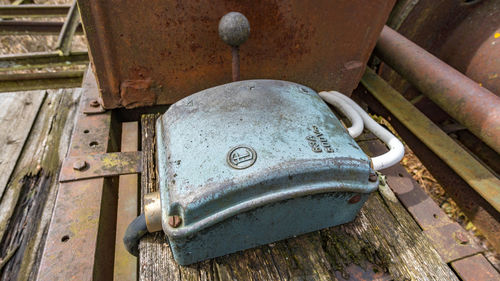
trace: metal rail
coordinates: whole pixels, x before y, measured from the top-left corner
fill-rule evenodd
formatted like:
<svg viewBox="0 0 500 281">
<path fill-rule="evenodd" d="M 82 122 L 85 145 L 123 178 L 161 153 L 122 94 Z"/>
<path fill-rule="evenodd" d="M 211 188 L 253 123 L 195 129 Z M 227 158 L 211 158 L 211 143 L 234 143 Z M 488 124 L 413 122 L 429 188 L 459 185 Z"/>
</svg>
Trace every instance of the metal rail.
<svg viewBox="0 0 500 281">
<path fill-rule="evenodd" d="M 28 73 L 18 74 L 0 74 L 0 92 L 24 91 L 29 90 L 49 89 L 56 88 L 67 88 L 80 87 L 82 83 L 83 71 L 65 71 L 63 72 Z"/>
<path fill-rule="evenodd" d="M 67 56 L 62 56 L 57 52 L 41 52 L 39 53 L 18 54 L 6 55 L 0 56 L 0 72 L 7 71 L 41 68 L 58 66 L 73 65 L 79 65 L 88 64 L 89 60 L 87 52 L 73 52 Z"/>
<path fill-rule="evenodd" d="M 423 93 L 449 114 L 497 152 L 500 153 L 500 98 L 440 60 L 389 27 L 385 26 L 377 43 L 375 51 L 381 59 L 415 86 Z"/>
<path fill-rule="evenodd" d="M 458 174 L 462 178 L 498 211 L 500 211 L 500 179 L 499 179 L 459 145 L 415 107 L 374 72 L 368 68 L 361 81 L 362 83 L 372 94 L 382 104 L 402 123 L 427 146 Z"/>
<path fill-rule="evenodd" d="M 65 16 L 70 8 L 70 5 L 52 5 L 30 4 L 25 4 L 23 5 L 4 5 L 0 6 L 0 18 L 13 18 L 17 17 L 30 18 L 38 18 L 57 17 L 61 17 Z"/>
<path fill-rule="evenodd" d="M 60 32 L 64 24 L 63 22 L 55 22 L 33 21 L 0 21 L 0 35 L 58 35 Z M 75 34 L 83 35 L 83 29 L 80 23 L 75 30 Z"/>
<path fill-rule="evenodd" d="M 78 9 L 76 0 L 73 0 L 73 4 L 72 4 L 60 33 L 56 46 L 56 50 L 61 51 L 62 55 L 66 56 L 70 54 L 72 40 L 76 30 L 79 24 L 80 19 L 80 15 Z"/>
</svg>

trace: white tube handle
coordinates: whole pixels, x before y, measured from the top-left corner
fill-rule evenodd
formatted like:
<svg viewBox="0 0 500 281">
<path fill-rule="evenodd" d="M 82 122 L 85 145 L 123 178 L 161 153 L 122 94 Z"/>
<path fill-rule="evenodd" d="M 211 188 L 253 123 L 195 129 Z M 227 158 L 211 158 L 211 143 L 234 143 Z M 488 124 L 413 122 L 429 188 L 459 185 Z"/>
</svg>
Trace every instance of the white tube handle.
<svg viewBox="0 0 500 281">
<path fill-rule="evenodd" d="M 318 94 L 327 102 L 339 110 L 350 120 L 351 124 L 347 129 L 352 138 L 356 138 L 362 133 L 364 128 L 363 121 L 361 117 L 349 104 L 345 102 L 342 98 L 335 95 L 321 95 L 325 92 L 322 92 Z"/>
<path fill-rule="evenodd" d="M 387 168 L 396 164 L 404 157 L 404 146 L 397 138 L 371 118 L 361 107 L 348 97 L 336 91 L 331 91 L 329 92 L 320 92 L 319 94 L 326 102 L 330 103 L 330 101 L 334 100 L 338 103 L 339 99 L 343 100 L 343 104 L 351 107 L 362 119 L 365 127 L 386 144 L 389 149 L 387 153 L 372 158 L 372 161 L 374 170 L 379 170 Z"/>
</svg>

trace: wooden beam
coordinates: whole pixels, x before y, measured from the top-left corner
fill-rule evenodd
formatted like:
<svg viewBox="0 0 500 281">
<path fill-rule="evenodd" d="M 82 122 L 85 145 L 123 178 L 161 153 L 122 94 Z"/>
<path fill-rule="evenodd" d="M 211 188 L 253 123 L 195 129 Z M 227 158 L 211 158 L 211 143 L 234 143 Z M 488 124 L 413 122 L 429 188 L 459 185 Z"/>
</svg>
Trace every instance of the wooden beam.
<svg viewBox="0 0 500 281">
<path fill-rule="evenodd" d="M 444 280 L 459 280 L 438 254 L 418 225 L 388 187 L 378 192 L 373 193 L 354 222 L 300 236 L 198 263 L 192 266 L 179 266 L 174 260 L 168 243 L 163 233 L 148 234 L 140 243 L 139 274 L 141 280 L 275 280 L 281 279 L 302 280 L 341 280 L 362 276 L 366 281 L 378 278 L 388 278 L 396 280 L 425 280 L 429 279 Z M 155 148 L 155 115 L 145 115 L 142 119 L 142 148 L 143 154 L 142 195 L 157 190 L 157 183 L 154 158 Z"/>
</svg>

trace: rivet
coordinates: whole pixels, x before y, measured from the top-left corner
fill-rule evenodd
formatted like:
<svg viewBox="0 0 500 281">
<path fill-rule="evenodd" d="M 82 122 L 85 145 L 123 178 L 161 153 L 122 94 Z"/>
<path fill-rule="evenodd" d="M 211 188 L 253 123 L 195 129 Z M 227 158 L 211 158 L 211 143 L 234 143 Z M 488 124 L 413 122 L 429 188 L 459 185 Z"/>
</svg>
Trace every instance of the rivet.
<svg viewBox="0 0 500 281">
<path fill-rule="evenodd" d="M 378 177 L 375 173 L 370 173 L 369 177 L 369 181 L 372 182 L 376 182 Z"/>
<path fill-rule="evenodd" d="M 90 106 L 92 107 L 96 107 L 100 106 L 100 103 L 96 100 L 95 99 L 90 101 Z"/>
<path fill-rule="evenodd" d="M 467 237 L 464 233 L 458 231 L 458 232 L 453 233 L 455 234 L 455 238 L 457 239 L 460 244 L 464 245 L 469 243 L 469 239 Z"/>
<path fill-rule="evenodd" d="M 182 221 L 182 220 L 179 216 L 175 215 L 173 216 L 169 216 L 168 220 L 168 224 L 172 227 L 175 228 L 179 227 Z"/>
<path fill-rule="evenodd" d="M 87 167 L 87 162 L 82 160 L 79 160 L 73 163 L 73 169 L 76 170 L 80 171 Z"/>
<path fill-rule="evenodd" d="M 358 203 L 361 199 L 361 195 L 357 194 L 353 196 L 349 199 L 348 203 L 350 204 L 353 204 Z"/>
</svg>

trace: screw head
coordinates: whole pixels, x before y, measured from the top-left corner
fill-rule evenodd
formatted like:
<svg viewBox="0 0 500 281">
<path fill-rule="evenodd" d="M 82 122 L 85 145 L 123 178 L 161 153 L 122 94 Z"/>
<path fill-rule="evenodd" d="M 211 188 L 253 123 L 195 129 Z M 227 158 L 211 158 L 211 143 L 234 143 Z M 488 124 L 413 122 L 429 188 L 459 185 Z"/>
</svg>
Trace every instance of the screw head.
<svg viewBox="0 0 500 281">
<path fill-rule="evenodd" d="M 460 244 L 464 245 L 469 243 L 469 239 L 468 238 L 463 232 L 459 231 L 458 231 L 454 233 L 454 235 L 456 239 Z"/>
<path fill-rule="evenodd" d="M 179 216 L 175 215 L 173 216 L 169 216 L 168 220 L 168 224 L 172 227 L 175 228 L 179 227 L 182 221 L 182 220 Z"/>
<path fill-rule="evenodd" d="M 357 194 L 353 196 L 349 199 L 348 203 L 350 204 L 353 204 L 358 203 L 361 199 L 361 195 Z"/>
<path fill-rule="evenodd" d="M 376 182 L 378 178 L 378 176 L 374 173 L 370 173 L 369 177 L 369 181 L 372 182 Z"/>
<path fill-rule="evenodd" d="M 90 106 L 92 107 L 96 107 L 100 106 L 100 103 L 96 100 L 95 99 L 90 101 Z"/>
<path fill-rule="evenodd" d="M 230 12 L 222 17 L 219 23 L 218 31 L 221 38 L 225 43 L 231 46 L 238 46 L 245 42 L 248 38 L 250 33 L 250 25 L 248 19 L 242 14 L 238 12 Z"/>
<path fill-rule="evenodd" d="M 87 167 L 87 162 L 82 160 L 79 160 L 73 163 L 73 169 L 76 170 L 80 171 Z"/>
</svg>

